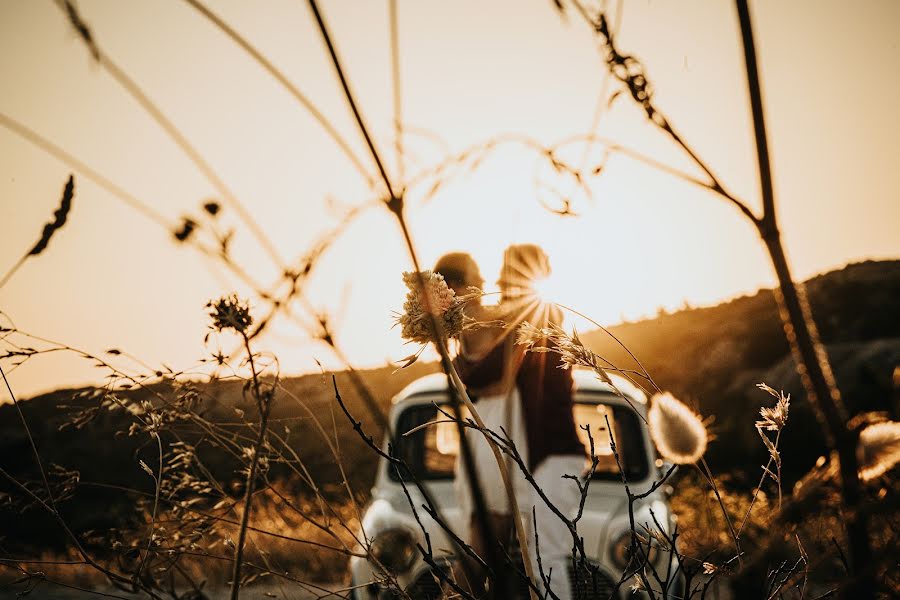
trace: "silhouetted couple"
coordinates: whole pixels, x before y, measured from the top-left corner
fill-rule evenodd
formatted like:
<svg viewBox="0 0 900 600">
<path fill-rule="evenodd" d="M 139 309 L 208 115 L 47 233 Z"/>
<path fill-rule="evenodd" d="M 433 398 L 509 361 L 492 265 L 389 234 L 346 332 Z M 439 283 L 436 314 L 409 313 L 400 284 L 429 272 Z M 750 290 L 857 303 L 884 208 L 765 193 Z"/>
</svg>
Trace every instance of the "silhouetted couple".
<svg viewBox="0 0 900 600">
<path fill-rule="evenodd" d="M 585 469 L 585 449 L 578 435 L 573 414 L 573 381 L 571 371 L 562 367 L 558 353 L 527 351 L 515 342 L 517 328 L 525 320 L 539 327 L 562 322 L 559 308 L 542 300 L 535 291 L 535 283 L 550 275 L 549 259 L 539 245 L 523 244 L 506 248 L 499 280 L 500 300 L 496 306 L 484 306 L 476 299 L 467 308 L 467 315 L 486 325 L 463 332 L 455 365 L 487 429 L 512 440 L 536 482 L 552 505 L 570 520 L 576 514 L 581 495 L 575 481 L 562 475 L 581 476 Z M 525 478 L 518 465 L 507 459 L 521 516 L 529 532 L 528 544 L 534 573 L 540 579 L 535 550 L 539 550 L 543 574 L 550 578 L 550 588 L 562 600 L 571 598 L 570 571 L 573 543 L 570 531 Z M 509 556 L 508 543 L 514 537 L 513 518 L 508 499 L 493 452 L 481 432 L 468 428 L 465 434 L 472 452 L 495 540 L 483 540 L 475 518 L 471 488 L 459 453 L 456 470 L 456 489 L 462 516 L 470 524 L 467 541 L 481 557 L 486 557 L 487 544 L 502 544 Z M 441 258 L 434 268 L 458 294 L 466 293 L 468 287 L 482 287 L 484 282 L 477 264 L 467 253 L 450 253 Z M 534 525 L 539 537 L 539 549 L 535 549 Z M 477 594 L 482 582 L 469 582 Z M 545 590 L 543 582 L 537 581 L 538 588 Z M 531 519 L 533 506 L 537 523 Z"/>
</svg>

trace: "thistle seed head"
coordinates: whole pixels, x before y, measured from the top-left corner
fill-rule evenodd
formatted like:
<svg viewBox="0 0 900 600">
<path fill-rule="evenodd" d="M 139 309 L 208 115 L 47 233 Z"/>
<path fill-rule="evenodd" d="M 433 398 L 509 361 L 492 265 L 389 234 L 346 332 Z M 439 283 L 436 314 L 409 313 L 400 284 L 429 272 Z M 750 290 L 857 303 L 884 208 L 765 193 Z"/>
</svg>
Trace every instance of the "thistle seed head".
<svg viewBox="0 0 900 600">
<path fill-rule="evenodd" d="M 244 334 L 252 323 L 252 319 L 248 303 L 239 299 L 235 293 L 231 295 L 221 298 L 215 301 L 211 301 L 207 304 L 207 308 L 211 308 L 209 315 L 213 319 L 212 327 L 216 330 L 221 332 L 226 329 L 233 329 L 238 333 Z"/>
</svg>

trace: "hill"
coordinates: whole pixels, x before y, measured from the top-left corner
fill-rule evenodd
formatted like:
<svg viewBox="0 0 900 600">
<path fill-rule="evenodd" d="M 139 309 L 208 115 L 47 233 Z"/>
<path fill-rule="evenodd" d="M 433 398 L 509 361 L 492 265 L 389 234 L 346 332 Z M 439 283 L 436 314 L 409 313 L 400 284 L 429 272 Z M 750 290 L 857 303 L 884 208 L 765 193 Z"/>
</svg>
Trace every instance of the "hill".
<svg viewBox="0 0 900 600">
<path fill-rule="evenodd" d="M 770 396 L 754 388 L 759 381 L 792 394 L 791 419 L 782 439 L 785 450 L 785 468 L 789 479 L 805 472 L 824 451 L 823 439 L 794 368 L 772 290 L 762 290 L 751 296 L 742 297 L 713 307 L 689 309 L 651 319 L 612 327 L 609 331 L 635 354 L 659 386 L 694 404 L 702 414 L 715 416 L 712 428 L 720 439 L 711 446 L 709 460 L 720 469 L 755 468 L 766 456 L 753 426 L 759 407 L 771 402 Z M 851 413 L 874 410 L 889 412 L 896 420 L 900 404 L 893 377 L 900 360 L 900 261 L 866 261 L 815 277 L 805 283 L 810 305 L 844 399 Z M 593 331 L 580 336 L 589 347 L 621 368 L 634 368 L 634 361 L 603 331 Z"/>
</svg>

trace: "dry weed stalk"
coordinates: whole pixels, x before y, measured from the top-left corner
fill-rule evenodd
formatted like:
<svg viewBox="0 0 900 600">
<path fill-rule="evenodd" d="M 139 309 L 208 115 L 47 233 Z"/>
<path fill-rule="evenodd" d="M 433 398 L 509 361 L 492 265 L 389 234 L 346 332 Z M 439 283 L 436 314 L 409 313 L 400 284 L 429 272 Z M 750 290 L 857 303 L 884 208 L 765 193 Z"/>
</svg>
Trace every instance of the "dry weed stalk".
<svg viewBox="0 0 900 600">
<path fill-rule="evenodd" d="M 234 550 L 234 565 L 232 573 L 231 600 L 237 600 L 240 594 L 242 561 L 253 500 L 261 454 L 267 444 L 266 440 L 269 417 L 275 398 L 275 389 L 277 385 L 277 374 L 275 384 L 264 386 L 260 380 L 260 374 L 257 369 L 256 357 L 250 345 L 248 330 L 252 323 L 252 319 L 248 305 L 238 300 L 236 296 L 222 298 L 214 303 L 210 303 L 214 330 L 220 332 L 231 329 L 241 337 L 246 351 L 246 358 L 251 370 L 250 388 L 258 414 L 258 435 L 253 445 L 244 449 L 245 455 L 249 455 L 250 465 L 248 469 L 237 543 Z"/>
</svg>

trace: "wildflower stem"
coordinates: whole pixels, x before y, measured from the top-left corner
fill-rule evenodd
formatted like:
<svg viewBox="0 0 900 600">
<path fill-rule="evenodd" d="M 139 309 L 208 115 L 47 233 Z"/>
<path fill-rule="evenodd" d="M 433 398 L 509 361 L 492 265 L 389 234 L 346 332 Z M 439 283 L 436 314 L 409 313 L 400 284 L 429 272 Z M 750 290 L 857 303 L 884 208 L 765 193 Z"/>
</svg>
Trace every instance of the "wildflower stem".
<svg viewBox="0 0 900 600">
<path fill-rule="evenodd" d="M 752 25 L 747 0 L 735 0 L 742 39 L 757 152 L 762 201 L 762 217 L 757 217 L 748 205 L 727 191 L 703 160 L 686 143 L 653 104 L 640 63 L 634 57 L 621 54 L 615 44 L 604 14 L 592 15 L 578 1 L 574 2 L 584 18 L 598 34 L 607 51 L 607 64 L 617 78 L 626 85 L 633 98 L 646 112 L 649 120 L 672 138 L 710 179 L 709 188 L 734 205 L 753 223 L 765 244 L 779 283 L 776 293 L 781 319 L 808 399 L 814 408 L 831 447 L 837 450 L 840 465 L 842 501 L 850 513 L 846 523 L 851 567 L 856 574 L 871 564 L 872 553 L 868 533 L 868 517 L 857 509 L 862 496 L 856 453 L 857 434 L 847 428 L 847 415 L 832 373 L 826 352 L 820 341 L 804 292 L 794 284 L 781 241 L 775 211 L 774 193 L 763 109 L 762 97 Z M 866 598 L 872 598 L 871 576 L 861 576 L 855 589 Z M 618 69 L 624 65 L 632 69 Z"/>
<path fill-rule="evenodd" d="M 652 600 L 656 598 L 646 573 L 646 567 L 649 563 L 648 557 L 638 539 L 634 511 L 634 504 L 638 498 L 631 490 L 621 460 L 612 427 L 609 422 L 609 415 L 604 415 L 610 450 L 613 454 L 619 475 L 626 492 L 630 535 L 629 549 L 630 555 L 629 563 L 624 570 L 616 586 L 615 593 L 629 577 L 635 576 L 648 594 Z M 647 493 L 652 492 L 653 486 Z M 633 563 L 637 564 L 632 568 Z M 670 469 L 669 474 L 673 471 Z"/>
<path fill-rule="evenodd" d="M 0 467 L 0 475 L 5 478 L 53 516 L 65 533 L 73 543 L 77 551 L 85 563 L 104 575 L 111 581 L 126 585 L 134 582 L 118 574 L 110 571 L 98 563 L 86 552 L 78 539 L 55 507 L 51 497 L 50 504 L 3 469 Z M 144 591 L 154 599 L 159 600 L 159 596 L 146 589 Z"/>
<path fill-rule="evenodd" d="M 759 224 L 759 219 L 744 201 L 728 191 L 709 166 L 683 138 L 675 129 L 661 111 L 655 106 L 647 89 L 647 81 L 643 73 L 637 74 L 631 71 L 621 71 L 616 69 L 617 66 L 629 64 L 638 67 L 642 72 L 642 66 L 631 56 L 622 55 L 617 46 L 614 32 L 610 30 L 605 14 L 601 11 L 596 17 L 590 14 L 577 0 L 575 4 L 584 19 L 600 37 L 607 53 L 605 58 L 609 71 L 626 86 L 632 97 L 646 111 L 648 120 L 668 135 L 688 156 L 695 165 L 703 171 L 709 181 L 699 184 L 716 193 L 731 203 L 754 224 Z M 671 171 L 667 167 L 664 171 Z"/>
<path fill-rule="evenodd" d="M 737 535 L 740 536 L 749 517 L 763 485 L 766 475 L 769 471 L 774 458 L 771 454 L 767 463 L 763 470 L 759 484 L 756 487 L 750 504 L 746 512 L 738 529 Z M 778 484 L 778 492 L 779 498 L 778 509 L 781 510 L 782 500 L 780 460 L 777 466 Z M 773 446 L 777 449 L 779 444 L 781 432 L 779 429 Z"/>
<path fill-rule="evenodd" d="M 0 373 L 20 419 L 27 437 L 48 496 L 49 507 L 55 516 L 59 516 L 50 484 L 32 434 L 20 405 L 13 391 L 4 371 L 0 365 Z"/>
<path fill-rule="evenodd" d="M 366 554 L 362 552 L 355 552 L 344 547 L 333 546 L 312 540 L 288 535 L 269 530 L 248 525 L 248 530 L 263 536 L 305 545 L 326 551 L 339 552 L 348 556 L 356 556 L 364 558 Z M 80 481 L 79 485 L 119 491 L 140 496 L 147 497 L 151 495 L 147 492 L 125 486 L 106 483 L 87 481 Z M 199 509 L 194 506 L 186 506 L 182 509 L 194 515 L 215 520 L 220 523 L 239 526 L 241 521 L 229 519 L 223 516 Z M 173 506 L 178 506 L 180 501 L 173 499 L 160 498 L 161 502 Z M 333 532 L 325 531 L 332 537 L 336 537 Z M 314 526 L 319 527 L 317 523 L 312 522 Z M 347 545 L 339 541 L 343 546 Z"/>
<path fill-rule="evenodd" d="M 396 193 L 356 103 L 327 28 L 315 0 L 309 0 L 309 4 L 316 20 L 348 102 L 364 139 L 379 170 L 389 196 L 386 205 L 396 217 L 400 226 L 412 261 L 417 273 L 421 272 L 414 246 L 403 213 L 403 197 Z M 525 568 L 526 574 L 531 581 L 535 581 L 528 553 L 528 541 L 519 511 L 506 463 L 503 459 L 498 448 L 491 441 L 484 424 L 467 394 L 464 386 L 453 366 L 445 344 L 437 334 L 436 345 L 442 360 L 461 398 L 487 440 L 496 459 L 508 495 Z M 441 328 L 437 320 L 432 314 L 432 330 L 439 335 Z M 538 600 L 534 590 L 530 589 L 532 600 Z"/>
<path fill-rule="evenodd" d="M 144 202 L 131 194 L 74 156 L 28 127 L 0 111 L 0 125 L 25 139 L 60 161 L 66 164 L 123 202 L 166 229 L 171 230 L 173 226 L 169 219 Z"/>
<path fill-rule="evenodd" d="M 74 192 L 74 177 L 70 174 L 64 189 L 59 208 L 54 213 L 54 219 L 44 226 L 41 236 L 35 245 L 14 264 L 0 280 L 0 288 L 2 288 L 24 263 L 31 256 L 35 256 L 41 254 L 47 247 L 55 232 L 62 228 L 65 225 L 68 213 L 71 209 Z"/>
<path fill-rule="evenodd" d="M 346 98 L 362 135 L 378 168 L 389 196 L 385 204 L 398 220 L 412 261 L 417 273 L 421 272 L 415 250 L 403 214 L 404 203 L 402 193 L 396 193 L 355 101 L 354 97 L 344 73 L 326 25 L 315 0 L 309 0 L 309 4 L 319 28 L 342 86 Z M 448 351 L 439 335 L 436 335 L 437 347 L 446 370 L 456 386 L 461 397 L 487 439 L 497 461 L 514 512 L 513 516 L 527 576 L 533 581 L 533 574 L 527 551 L 527 537 L 522 523 L 506 465 L 497 449 L 490 441 L 488 434 L 484 430 L 484 425 L 467 394 L 465 388 L 452 365 Z M 437 319 L 431 314 L 432 330 L 437 334 L 442 330 Z M 538 600 L 534 590 L 530 590 L 532 600 Z M 502 577 L 497 582 L 502 586 Z M 460 443 L 467 443 L 464 437 Z"/>
<path fill-rule="evenodd" d="M 782 493 L 781 465 L 780 455 L 776 461 L 777 488 L 778 490 L 778 507 L 779 511 L 781 510 L 783 498 Z M 776 434 L 776 439 L 774 443 L 776 448 L 777 449 L 780 438 L 781 433 L 780 429 Z"/>
<path fill-rule="evenodd" d="M 241 573 L 243 553 L 252 505 L 255 482 L 259 460 L 259 456 L 265 440 L 271 403 L 271 398 L 264 398 L 260 388 L 260 383 L 253 355 L 246 332 L 242 332 L 244 343 L 252 373 L 253 393 L 255 397 L 260 418 L 259 432 L 254 447 L 248 474 L 243 505 L 243 511 L 237 540 L 235 548 L 230 599 L 235 600 L 239 599 Z"/>
</svg>

